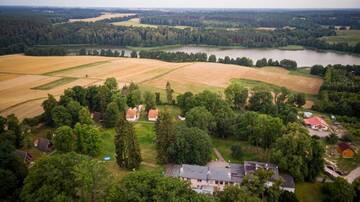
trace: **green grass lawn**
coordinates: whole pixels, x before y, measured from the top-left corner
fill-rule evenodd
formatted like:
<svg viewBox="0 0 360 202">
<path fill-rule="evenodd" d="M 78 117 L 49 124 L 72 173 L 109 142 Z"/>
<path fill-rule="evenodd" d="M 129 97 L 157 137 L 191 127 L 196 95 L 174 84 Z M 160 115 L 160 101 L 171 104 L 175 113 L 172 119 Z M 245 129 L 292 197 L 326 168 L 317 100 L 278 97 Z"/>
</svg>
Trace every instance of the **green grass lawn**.
<svg viewBox="0 0 360 202">
<path fill-rule="evenodd" d="M 293 51 L 300 50 L 304 50 L 304 47 L 299 45 L 289 45 L 281 47 L 280 47 L 277 49 L 284 50 L 295 50 Z"/>
<path fill-rule="evenodd" d="M 289 74 L 292 75 L 296 75 L 310 77 L 317 78 L 321 78 L 321 77 L 314 75 L 310 74 L 311 69 L 308 67 L 304 67 L 306 68 L 298 68 L 297 70 L 293 71 L 289 71 Z"/>
<path fill-rule="evenodd" d="M 61 86 L 74 81 L 78 79 L 78 78 L 69 77 L 66 77 L 44 84 L 30 89 L 39 90 L 49 90 L 55 88 L 59 86 Z"/>
<path fill-rule="evenodd" d="M 318 202 L 322 201 L 323 197 L 323 196 L 321 192 L 321 183 L 297 183 L 296 185 L 296 189 L 295 191 L 296 195 L 300 202 Z"/>
<path fill-rule="evenodd" d="M 246 141 L 241 141 L 233 139 L 228 139 L 212 138 L 213 147 L 218 149 L 218 150 L 222 155 L 226 161 L 234 162 L 237 163 L 241 163 L 244 161 L 260 161 L 264 162 L 268 161 L 268 158 L 266 152 L 262 149 L 251 145 Z M 243 153 L 243 155 L 241 159 L 234 159 L 231 155 L 231 146 L 236 143 L 240 143 Z M 214 161 L 217 158 L 214 154 L 212 156 Z"/>
<path fill-rule="evenodd" d="M 150 122 L 142 121 L 134 123 L 134 127 L 135 131 L 140 147 L 142 158 L 142 163 L 139 170 L 147 170 L 162 171 L 163 169 L 161 165 L 157 165 L 156 158 L 156 151 L 154 142 L 155 138 L 154 123 Z M 106 156 L 110 156 L 111 160 L 106 163 L 108 168 L 114 175 L 118 177 L 122 177 L 126 175 L 131 172 L 127 170 L 119 168 L 116 163 L 115 154 L 115 146 L 114 142 L 115 134 L 115 129 L 101 129 L 102 133 L 101 136 L 100 153 L 97 157 L 99 160 Z"/>
</svg>

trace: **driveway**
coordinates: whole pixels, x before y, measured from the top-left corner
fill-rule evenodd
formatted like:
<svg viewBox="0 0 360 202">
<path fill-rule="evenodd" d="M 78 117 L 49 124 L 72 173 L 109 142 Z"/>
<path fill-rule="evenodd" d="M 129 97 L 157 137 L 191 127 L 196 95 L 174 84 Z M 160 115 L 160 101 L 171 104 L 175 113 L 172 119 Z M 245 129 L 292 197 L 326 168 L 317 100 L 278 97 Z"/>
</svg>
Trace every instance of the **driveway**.
<svg viewBox="0 0 360 202">
<path fill-rule="evenodd" d="M 357 167 L 357 168 L 351 171 L 348 175 L 344 177 L 349 183 L 352 183 L 356 178 L 360 177 L 360 167 Z"/>
</svg>

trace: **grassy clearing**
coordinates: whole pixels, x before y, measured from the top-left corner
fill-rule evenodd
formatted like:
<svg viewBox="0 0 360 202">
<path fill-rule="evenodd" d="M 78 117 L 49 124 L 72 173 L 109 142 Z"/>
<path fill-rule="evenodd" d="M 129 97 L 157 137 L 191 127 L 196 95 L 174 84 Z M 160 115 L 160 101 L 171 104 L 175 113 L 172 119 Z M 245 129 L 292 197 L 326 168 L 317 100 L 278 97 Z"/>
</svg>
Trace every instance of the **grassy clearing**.
<svg viewBox="0 0 360 202">
<path fill-rule="evenodd" d="M 49 90 L 57 87 L 74 81 L 78 79 L 78 78 L 69 77 L 66 77 L 44 84 L 30 89 L 39 90 Z"/>
<path fill-rule="evenodd" d="M 96 66 L 108 63 L 111 61 L 109 60 L 107 61 L 101 61 L 85 64 L 81 65 L 68 68 L 58 70 L 44 73 L 43 75 L 50 75 L 48 76 L 54 75 L 59 73 L 63 73 L 68 71 L 77 70 L 85 68 L 93 67 Z"/>
<path fill-rule="evenodd" d="M 304 50 L 304 47 L 299 45 L 289 45 L 281 47 L 280 47 L 277 49 L 284 50 L 295 50 L 293 51 L 298 50 Z"/>
<path fill-rule="evenodd" d="M 133 18 L 127 21 L 115 22 L 111 24 L 117 26 L 136 27 L 142 27 L 151 28 L 155 28 L 159 27 L 157 25 L 145 24 L 140 23 L 140 18 Z"/>
<path fill-rule="evenodd" d="M 176 45 L 166 45 L 162 46 L 146 47 L 138 47 L 130 46 L 126 46 L 127 49 L 138 51 L 157 51 L 169 49 L 182 47 L 182 45 L 178 44 L 174 44 Z"/>
<path fill-rule="evenodd" d="M 143 160 L 139 170 L 156 171 L 162 171 L 163 169 L 161 166 L 156 164 L 156 153 L 154 141 L 155 140 L 154 123 L 150 122 L 142 121 L 134 123 L 134 128 L 139 142 L 142 158 Z M 114 143 L 115 133 L 115 129 L 102 129 L 100 149 L 100 154 L 98 155 L 98 159 L 102 159 L 106 156 L 110 156 L 111 160 L 106 163 L 109 170 L 116 176 L 121 178 L 131 172 L 127 170 L 119 168 L 116 162 L 115 155 L 115 147 Z"/>
<path fill-rule="evenodd" d="M 300 202 L 312 202 L 323 201 L 323 196 L 321 192 L 321 188 L 322 184 L 320 183 L 297 183 L 295 193 Z"/>
<path fill-rule="evenodd" d="M 268 161 L 268 157 L 267 152 L 266 152 L 262 149 L 251 145 L 246 141 L 240 141 L 233 139 L 228 139 L 212 138 L 213 146 L 218 149 L 218 150 L 223 156 L 226 161 L 234 162 L 237 163 L 241 163 L 244 161 L 260 161 L 264 162 Z M 231 146 L 236 143 L 240 144 L 243 152 L 243 155 L 241 159 L 234 159 L 231 155 Z M 214 154 L 213 156 L 213 160 L 215 160 L 216 156 Z"/>
<path fill-rule="evenodd" d="M 289 71 L 289 74 L 292 75 L 304 76 L 309 77 L 317 78 L 321 78 L 321 77 L 314 75 L 310 74 L 310 71 L 311 69 L 307 67 L 305 68 L 298 68 L 297 70 L 293 71 Z"/>
<path fill-rule="evenodd" d="M 336 31 L 336 36 L 334 36 L 322 37 L 322 39 L 331 44 L 343 43 L 347 43 L 352 46 L 355 46 L 359 41 L 360 43 L 360 30 L 340 30 Z"/>
<path fill-rule="evenodd" d="M 244 79 L 233 79 L 231 82 L 240 84 L 241 85 L 247 88 L 254 89 L 258 89 L 270 91 L 280 91 L 281 87 L 270 84 L 264 82 L 252 80 Z"/>
<path fill-rule="evenodd" d="M 112 25 L 118 26 L 135 27 L 140 27 L 153 28 L 157 28 L 162 26 L 166 26 L 167 25 L 160 25 L 144 24 L 140 22 L 140 18 L 133 18 L 127 21 L 117 22 L 112 23 Z M 168 27 L 176 28 L 178 29 L 182 29 L 191 28 L 190 26 L 167 26 Z"/>
</svg>

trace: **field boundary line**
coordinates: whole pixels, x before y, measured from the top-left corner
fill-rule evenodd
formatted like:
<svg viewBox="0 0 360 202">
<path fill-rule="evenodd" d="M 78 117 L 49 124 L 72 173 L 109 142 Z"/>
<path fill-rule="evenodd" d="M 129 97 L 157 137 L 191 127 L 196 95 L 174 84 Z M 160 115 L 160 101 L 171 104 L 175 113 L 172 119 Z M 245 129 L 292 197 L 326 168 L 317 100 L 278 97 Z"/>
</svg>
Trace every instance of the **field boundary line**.
<svg viewBox="0 0 360 202">
<path fill-rule="evenodd" d="M 189 64 L 188 64 L 177 67 L 168 71 L 155 76 L 148 79 L 144 80 L 140 82 L 137 83 L 139 84 L 143 84 L 147 82 L 151 81 L 155 79 L 157 79 L 168 74 L 180 69 L 181 69 L 190 65 L 195 64 L 193 63 Z"/>
<path fill-rule="evenodd" d="M 77 69 L 87 68 L 96 66 L 108 63 L 113 60 L 107 60 L 105 61 L 99 61 L 85 64 L 71 67 L 63 69 L 53 71 L 44 73 L 42 75 L 50 76 L 54 76 L 54 74 L 63 73 L 67 71 L 69 71 Z"/>
<path fill-rule="evenodd" d="M 79 79 L 80 78 L 72 77 L 63 77 L 53 81 L 31 88 L 33 90 L 50 90 L 58 87 L 75 81 Z"/>
</svg>

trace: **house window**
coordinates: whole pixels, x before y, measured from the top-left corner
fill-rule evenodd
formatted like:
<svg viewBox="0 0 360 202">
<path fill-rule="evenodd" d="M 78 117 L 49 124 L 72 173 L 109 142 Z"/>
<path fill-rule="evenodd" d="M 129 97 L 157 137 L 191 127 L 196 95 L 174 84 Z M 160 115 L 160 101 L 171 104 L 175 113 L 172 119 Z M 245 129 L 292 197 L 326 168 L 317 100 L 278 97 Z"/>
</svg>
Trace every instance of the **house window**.
<svg viewBox="0 0 360 202">
<path fill-rule="evenodd" d="M 223 185 L 223 181 L 220 181 L 220 185 Z"/>
<path fill-rule="evenodd" d="M 220 182 L 216 181 L 215 180 L 215 184 L 218 184 Z"/>
<path fill-rule="evenodd" d="M 200 179 L 198 179 L 197 182 L 202 182 L 202 180 Z"/>
</svg>

